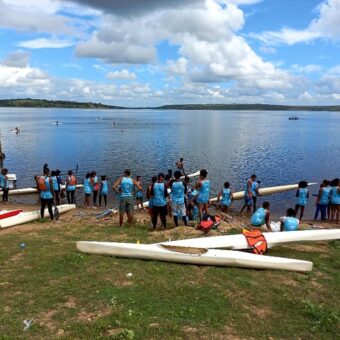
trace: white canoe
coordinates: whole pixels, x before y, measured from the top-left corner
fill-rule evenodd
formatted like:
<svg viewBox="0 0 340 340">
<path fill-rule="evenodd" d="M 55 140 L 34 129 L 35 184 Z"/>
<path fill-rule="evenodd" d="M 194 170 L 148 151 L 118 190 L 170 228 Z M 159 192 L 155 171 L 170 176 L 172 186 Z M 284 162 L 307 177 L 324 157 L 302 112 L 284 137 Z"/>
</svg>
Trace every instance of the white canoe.
<svg viewBox="0 0 340 340">
<path fill-rule="evenodd" d="M 31 194 L 38 193 L 38 191 L 36 188 L 32 187 L 30 188 L 14 189 L 9 191 L 9 195 L 18 195 Z M 76 186 L 78 189 L 83 187 L 83 185 L 81 184 L 79 184 Z M 63 190 L 66 188 L 65 185 L 62 185 L 61 188 Z M 3 194 L 0 190 L 0 196 L 4 195 Z"/>
<path fill-rule="evenodd" d="M 288 191 L 298 189 L 298 184 L 293 184 L 289 185 L 285 185 L 269 187 L 261 188 L 259 190 L 259 195 L 263 196 L 266 195 L 274 194 Z M 234 200 L 239 200 L 244 198 L 244 191 L 241 191 L 233 193 Z M 214 202 L 217 201 L 217 197 L 210 199 L 210 202 Z M 310 185 L 315 185 L 318 183 L 310 183 L 307 185 L 312 186 Z"/>
<path fill-rule="evenodd" d="M 79 251 L 92 254 L 108 255 L 127 258 L 162 261 L 180 263 L 199 265 L 228 266 L 245 268 L 268 269 L 273 269 L 299 271 L 311 271 L 313 266 L 312 262 L 278 257 L 274 257 L 259 255 L 237 251 L 200 248 L 177 247 L 165 246 L 154 244 L 139 244 L 107 242 L 100 242 L 80 241 L 76 243 Z"/>
<path fill-rule="evenodd" d="M 340 229 L 330 229 L 328 230 L 306 230 L 286 232 L 267 232 L 263 233 L 264 237 L 265 237 L 269 248 L 288 243 L 302 242 L 335 240 L 340 239 Z M 209 237 L 205 237 L 190 239 L 186 239 L 161 243 L 159 244 L 166 245 L 188 247 L 206 248 L 237 249 L 245 249 L 249 248 L 245 237 L 242 233 L 235 235 L 217 236 Z"/>
<path fill-rule="evenodd" d="M 31 222 L 40 218 L 41 218 L 40 210 L 36 210 L 36 211 L 27 212 L 23 212 L 15 216 L 7 218 L 3 220 L 0 220 L 0 228 L 6 228 L 26 223 Z M 67 212 L 76 208 L 76 205 L 72 204 L 64 204 L 66 205 L 61 205 L 57 206 L 58 209 L 60 214 Z M 45 209 L 45 217 L 49 217 L 48 209 Z"/>
</svg>

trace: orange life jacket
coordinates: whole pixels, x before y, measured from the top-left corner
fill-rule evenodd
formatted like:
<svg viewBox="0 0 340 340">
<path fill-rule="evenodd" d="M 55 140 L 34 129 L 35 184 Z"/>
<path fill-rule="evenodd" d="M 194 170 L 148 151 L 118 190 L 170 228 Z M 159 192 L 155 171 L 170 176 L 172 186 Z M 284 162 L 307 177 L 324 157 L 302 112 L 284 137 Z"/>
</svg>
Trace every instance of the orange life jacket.
<svg viewBox="0 0 340 340">
<path fill-rule="evenodd" d="M 267 242 L 265 238 L 260 230 L 253 230 L 249 231 L 244 231 L 243 234 L 246 238 L 248 244 L 251 248 L 255 254 L 259 254 L 262 255 L 266 252 L 267 248 Z"/>
<path fill-rule="evenodd" d="M 72 175 L 68 177 L 68 185 L 72 186 L 76 185 L 76 179 L 74 175 Z"/>
<path fill-rule="evenodd" d="M 47 189 L 46 182 L 46 177 L 42 176 L 40 176 L 37 181 L 38 189 L 41 191 L 47 191 L 50 189 Z"/>
</svg>

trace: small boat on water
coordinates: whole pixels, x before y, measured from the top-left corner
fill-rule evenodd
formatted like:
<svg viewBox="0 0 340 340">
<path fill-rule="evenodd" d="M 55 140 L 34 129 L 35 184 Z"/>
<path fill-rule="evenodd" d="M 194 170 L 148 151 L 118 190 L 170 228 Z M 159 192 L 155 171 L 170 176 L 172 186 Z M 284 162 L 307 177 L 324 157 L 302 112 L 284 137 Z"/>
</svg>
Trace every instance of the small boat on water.
<svg viewBox="0 0 340 340">
<path fill-rule="evenodd" d="M 15 128 L 10 131 L 17 134 L 19 134 L 21 132 L 21 128 L 15 127 Z"/>
<path fill-rule="evenodd" d="M 58 126 L 62 124 L 62 122 L 61 122 L 57 120 L 57 121 L 52 123 L 53 125 L 57 125 Z"/>
<path fill-rule="evenodd" d="M 289 117 L 289 120 L 299 120 L 299 117 L 295 115 L 293 115 Z"/>
</svg>

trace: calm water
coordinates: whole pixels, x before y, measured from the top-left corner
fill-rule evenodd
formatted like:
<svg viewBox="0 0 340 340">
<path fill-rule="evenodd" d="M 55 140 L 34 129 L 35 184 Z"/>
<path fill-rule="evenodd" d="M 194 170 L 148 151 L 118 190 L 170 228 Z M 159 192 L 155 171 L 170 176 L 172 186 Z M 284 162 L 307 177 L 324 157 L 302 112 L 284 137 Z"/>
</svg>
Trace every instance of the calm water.
<svg viewBox="0 0 340 340">
<path fill-rule="evenodd" d="M 194 172 L 202 168 L 208 168 L 214 194 L 219 190 L 224 181 L 230 181 L 234 190 L 241 190 L 250 174 L 256 173 L 264 186 L 268 186 L 294 183 L 302 179 L 319 182 L 325 178 L 340 177 L 340 113 L 314 112 L 300 112 L 300 121 L 288 121 L 289 112 L 235 111 L 153 111 L 145 110 L 137 111 L 50 109 L 16 109 L 0 108 L 0 126 L 2 137 L 2 144 L 6 157 L 5 166 L 18 175 L 18 187 L 34 186 L 33 176 L 40 173 L 44 163 L 48 163 L 51 169 L 59 168 L 65 172 L 69 169 L 75 169 L 77 164 L 79 177 L 89 171 L 96 170 L 99 175 L 106 174 L 112 181 L 120 175 L 125 168 L 130 168 L 134 175 L 141 174 L 145 183 L 154 174 L 174 167 L 175 161 L 181 156 L 185 158 L 186 170 Z M 270 196 L 274 211 L 280 214 L 294 202 L 294 192 Z M 18 135 L 9 131 L 18 125 L 23 131 Z M 309 217 L 314 203 L 314 197 L 309 204 Z M 52 125 L 57 120 L 63 123 L 58 126 Z M 112 127 L 112 121 L 116 121 L 116 127 Z M 316 186 L 312 191 L 317 192 Z"/>
</svg>

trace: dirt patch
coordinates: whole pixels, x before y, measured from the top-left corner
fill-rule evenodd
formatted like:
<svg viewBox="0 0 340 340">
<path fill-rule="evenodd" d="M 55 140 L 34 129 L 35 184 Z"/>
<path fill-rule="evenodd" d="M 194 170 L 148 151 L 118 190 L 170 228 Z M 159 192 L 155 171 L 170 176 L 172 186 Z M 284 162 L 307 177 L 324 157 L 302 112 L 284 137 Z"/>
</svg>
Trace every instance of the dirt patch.
<svg viewBox="0 0 340 340">
<path fill-rule="evenodd" d="M 106 306 L 102 306 L 101 308 L 98 308 L 98 310 L 92 311 L 90 311 L 83 309 L 77 314 L 76 318 L 78 321 L 85 322 L 89 322 L 94 321 L 103 317 L 107 316 L 111 314 L 112 310 L 110 307 Z"/>
<path fill-rule="evenodd" d="M 0 282 L 0 286 L 1 288 L 5 288 L 13 286 L 13 283 L 9 282 Z"/>
<path fill-rule="evenodd" d="M 53 318 L 57 312 L 57 310 L 49 310 L 51 311 L 43 312 L 45 313 L 39 315 L 37 319 L 40 327 L 43 327 L 51 331 L 55 331 L 57 328 L 57 323 Z"/>
<path fill-rule="evenodd" d="M 185 333 L 185 338 L 188 339 L 193 339 L 208 340 L 212 339 L 223 340 L 239 340 L 241 339 L 237 334 L 233 327 L 232 327 L 228 325 L 228 326 L 223 327 L 225 328 L 221 331 L 216 331 L 212 333 L 205 329 L 200 329 L 189 326 L 184 326 L 182 329 L 183 333 Z"/>
<path fill-rule="evenodd" d="M 296 281 L 292 279 L 286 278 L 282 281 L 283 284 L 291 287 L 295 287 L 299 285 L 300 284 Z"/>
<path fill-rule="evenodd" d="M 68 299 L 63 305 L 64 307 L 69 308 L 71 309 L 76 308 L 77 305 L 76 300 L 74 297 L 68 297 Z"/>
</svg>

